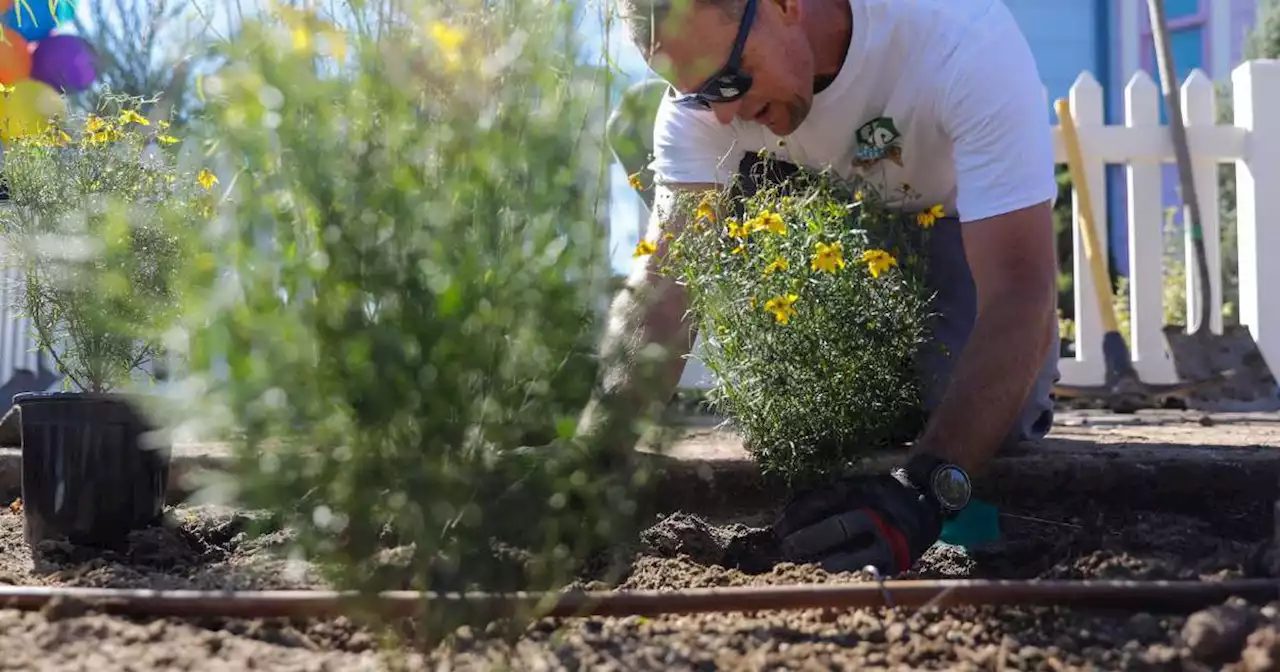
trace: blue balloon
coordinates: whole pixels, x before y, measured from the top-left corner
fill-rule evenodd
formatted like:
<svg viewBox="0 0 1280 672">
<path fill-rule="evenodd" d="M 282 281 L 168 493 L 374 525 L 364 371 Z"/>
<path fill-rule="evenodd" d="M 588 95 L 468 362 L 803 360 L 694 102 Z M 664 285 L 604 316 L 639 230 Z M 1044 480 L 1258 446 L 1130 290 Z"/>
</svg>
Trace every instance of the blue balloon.
<svg viewBox="0 0 1280 672">
<path fill-rule="evenodd" d="M 56 28 L 73 20 L 75 13 L 77 0 L 13 0 L 13 6 L 0 17 L 6 30 L 15 30 L 28 42 L 35 42 L 47 36 Z"/>
</svg>

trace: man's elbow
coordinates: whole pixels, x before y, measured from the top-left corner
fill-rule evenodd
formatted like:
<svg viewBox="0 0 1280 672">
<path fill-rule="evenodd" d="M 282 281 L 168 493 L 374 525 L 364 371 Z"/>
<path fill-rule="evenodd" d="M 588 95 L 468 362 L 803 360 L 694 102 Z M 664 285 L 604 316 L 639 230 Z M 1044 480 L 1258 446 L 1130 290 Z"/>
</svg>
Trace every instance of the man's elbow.
<svg viewBox="0 0 1280 672">
<path fill-rule="evenodd" d="M 984 220 L 973 221 L 965 226 L 964 241 L 977 292 L 977 308 L 980 316 L 985 313 L 1008 315 L 1018 320 L 1038 323 L 1056 320 L 1058 272 L 1054 241 L 1051 206 L 1047 202 Z"/>
<path fill-rule="evenodd" d="M 978 309 L 978 320 L 986 316 L 1002 324 L 994 325 L 1003 328 L 1024 329 L 1031 333 L 1037 333 L 1049 338 L 1057 319 L 1057 289 L 1056 272 L 1046 272 L 1041 268 L 1020 268 L 1015 264 L 1006 277 L 990 282 L 980 294 Z"/>
</svg>

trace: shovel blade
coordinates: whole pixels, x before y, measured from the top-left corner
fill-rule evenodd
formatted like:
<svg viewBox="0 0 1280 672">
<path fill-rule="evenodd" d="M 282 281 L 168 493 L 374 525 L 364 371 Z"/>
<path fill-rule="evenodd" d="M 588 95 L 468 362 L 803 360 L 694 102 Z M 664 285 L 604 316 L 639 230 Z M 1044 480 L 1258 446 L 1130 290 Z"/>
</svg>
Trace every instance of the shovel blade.
<svg viewBox="0 0 1280 672">
<path fill-rule="evenodd" d="M 1198 385 L 1182 397 L 1189 408 L 1216 411 L 1280 411 L 1280 389 L 1247 327 L 1235 325 L 1225 327 L 1222 335 L 1205 330 L 1199 335 L 1188 333 L 1183 326 L 1169 325 L 1164 328 L 1166 338 L 1178 377 L 1185 381 L 1207 381 L 1217 376 L 1222 377 L 1219 381 Z"/>
</svg>

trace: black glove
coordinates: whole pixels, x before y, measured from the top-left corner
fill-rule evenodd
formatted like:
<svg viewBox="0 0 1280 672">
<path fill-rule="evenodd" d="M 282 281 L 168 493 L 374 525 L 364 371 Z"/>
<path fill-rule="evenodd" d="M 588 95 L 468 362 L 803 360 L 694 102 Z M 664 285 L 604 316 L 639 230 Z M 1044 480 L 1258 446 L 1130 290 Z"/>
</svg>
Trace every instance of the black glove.
<svg viewBox="0 0 1280 672">
<path fill-rule="evenodd" d="M 772 526 L 786 560 L 802 564 L 815 563 L 830 572 L 859 571 L 871 564 L 882 574 L 891 575 L 907 571 L 939 537 L 943 518 L 941 508 L 910 483 L 904 471 L 898 470 L 892 475 L 843 479 L 824 487 L 798 495 L 789 502 Z"/>
</svg>

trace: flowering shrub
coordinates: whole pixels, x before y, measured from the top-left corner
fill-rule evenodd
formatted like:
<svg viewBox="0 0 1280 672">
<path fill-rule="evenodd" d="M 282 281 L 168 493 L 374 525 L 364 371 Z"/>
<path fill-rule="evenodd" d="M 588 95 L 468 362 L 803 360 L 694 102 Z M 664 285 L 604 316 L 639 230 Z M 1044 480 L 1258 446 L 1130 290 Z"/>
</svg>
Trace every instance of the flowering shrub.
<svg viewBox="0 0 1280 672">
<path fill-rule="evenodd" d="M 919 427 L 920 392 L 913 366 L 914 355 L 924 344 L 930 312 L 923 251 L 929 228 L 943 212 L 940 206 L 907 217 L 893 214 L 899 202 L 911 195 L 907 190 L 885 197 L 865 185 L 844 183 L 828 174 L 800 173 L 786 181 L 765 185 L 749 197 L 736 199 L 736 189 L 685 196 L 676 205 L 694 213 L 686 230 L 671 242 L 668 267 L 687 287 L 704 348 L 696 354 L 716 377 L 708 402 L 735 422 L 762 469 L 793 481 L 821 475 L 871 451 L 909 439 Z M 641 241 L 636 254 L 653 253 L 655 241 Z"/>
<path fill-rule="evenodd" d="M 5 241 L 5 265 L 19 269 L 22 278 L 15 308 L 32 322 L 38 347 L 53 356 L 66 385 L 97 393 L 120 388 L 135 374 L 149 375 L 148 367 L 162 352 L 162 333 L 182 308 L 176 281 L 180 268 L 192 259 L 193 234 L 211 211 L 212 173 L 180 166 L 176 149 L 179 143 L 163 122 L 152 124 L 125 99 L 105 98 L 96 112 L 57 119 L 37 133 L 13 134 L 4 147 L 4 182 L 9 192 L 9 207 L 0 208 L 0 233 Z M 0 95 L 9 95 L 8 87 L 0 86 Z"/>
</svg>

